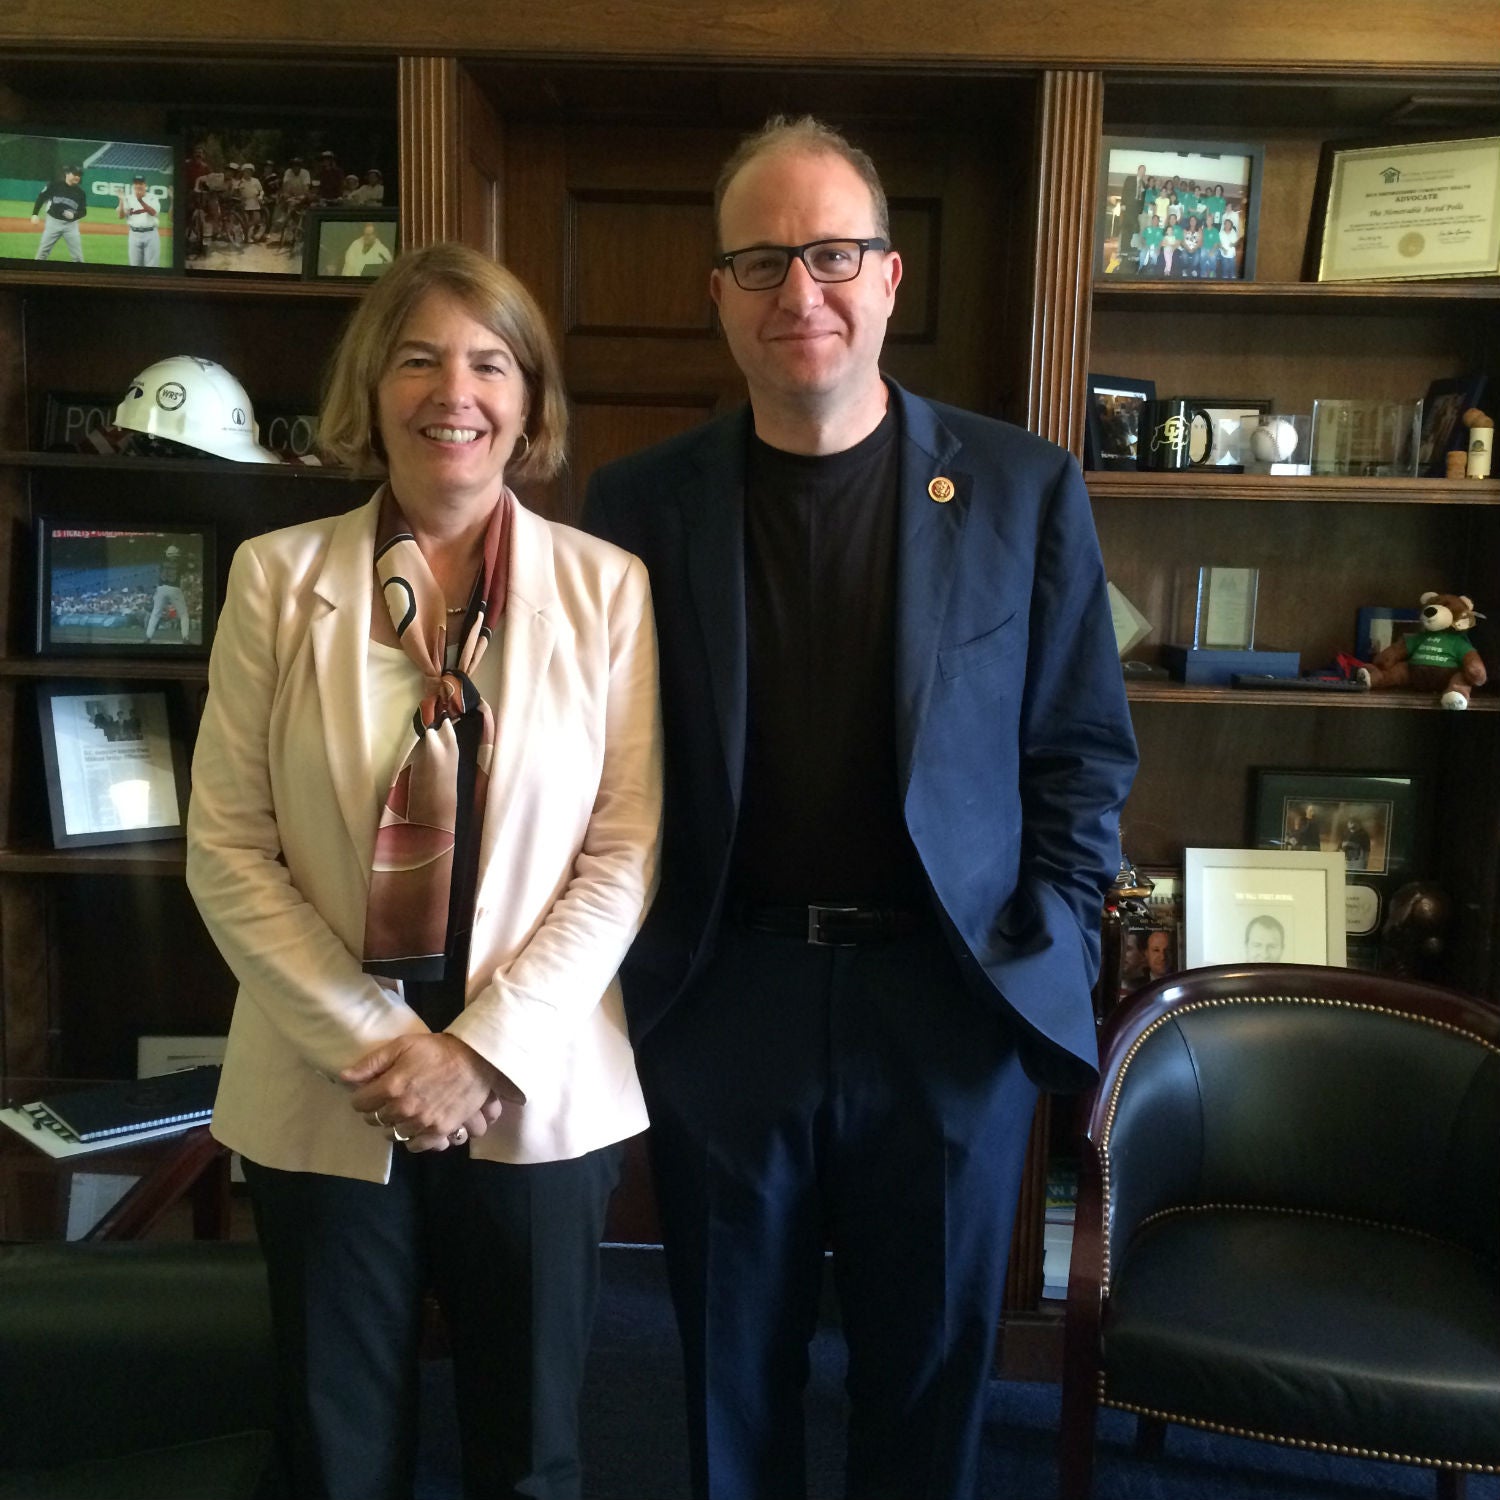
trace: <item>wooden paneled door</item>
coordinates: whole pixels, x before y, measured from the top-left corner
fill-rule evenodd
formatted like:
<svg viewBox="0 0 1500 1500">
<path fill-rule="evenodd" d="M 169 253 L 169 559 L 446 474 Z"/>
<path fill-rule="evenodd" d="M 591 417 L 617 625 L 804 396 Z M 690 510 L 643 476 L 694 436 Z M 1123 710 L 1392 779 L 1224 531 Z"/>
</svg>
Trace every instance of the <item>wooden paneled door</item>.
<svg viewBox="0 0 1500 1500">
<path fill-rule="evenodd" d="M 601 464 L 698 424 L 744 399 L 744 387 L 716 327 L 707 288 L 714 243 L 711 206 L 712 180 L 741 132 L 725 127 L 507 122 L 505 126 L 502 257 L 538 296 L 560 338 L 573 418 L 570 469 L 550 490 L 527 498 L 557 519 L 574 519 L 589 475 Z M 968 122 L 950 132 L 866 128 L 857 133 L 880 165 L 891 203 L 892 237 L 903 255 L 904 276 L 885 352 L 888 372 L 924 395 L 1003 415 L 1023 397 L 1030 227 L 1018 227 L 1029 163 L 1023 144 L 1010 140 L 1018 161 L 1008 161 L 999 125 L 991 138 Z"/>
<path fill-rule="evenodd" d="M 526 502 L 556 519 L 575 520 L 590 473 L 602 464 L 701 423 L 744 399 L 744 386 L 717 331 L 707 287 L 714 246 L 711 184 L 742 131 L 722 126 L 537 121 L 505 119 L 501 256 L 537 296 L 559 337 L 573 419 L 570 466 L 559 482 L 526 492 Z M 1036 228 L 1030 215 L 1033 146 L 1016 117 L 1029 118 L 1029 95 L 998 97 L 990 114 L 969 104 L 945 125 L 874 124 L 850 131 L 879 164 L 890 202 L 893 241 L 904 257 L 904 274 L 886 347 L 886 370 L 920 394 L 1024 422 Z M 642 1144 L 633 1141 L 611 1214 L 609 1237 L 637 1241 L 658 1238 Z M 1027 1222 L 1012 1279 L 1028 1305 L 1040 1289 L 1040 1232 Z"/>
</svg>

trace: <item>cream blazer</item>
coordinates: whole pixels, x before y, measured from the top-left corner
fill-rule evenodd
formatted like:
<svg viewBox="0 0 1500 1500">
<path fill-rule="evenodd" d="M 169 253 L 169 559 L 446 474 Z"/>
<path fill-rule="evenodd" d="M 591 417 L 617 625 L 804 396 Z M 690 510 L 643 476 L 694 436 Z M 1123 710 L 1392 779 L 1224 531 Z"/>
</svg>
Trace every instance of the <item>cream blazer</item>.
<svg viewBox="0 0 1500 1500">
<path fill-rule="evenodd" d="M 236 552 L 212 654 L 208 700 L 197 741 L 188 822 L 187 885 L 239 985 L 212 1127 L 217 1139 L 264 1165 L 383 1182 L 389 1177 L 391 1144 L 353 1110 L 337 1073 L 382 1042 L 427 1028 L 402 999 L 400 984 L 363 974 L 360 961 L 374 835 L 386 787 L 376 785 L 363 712 L 379 493 L 359 510 L 253 538 Z M 635 557 L 611 545 L 515 507 L 494 751 L 483 830 L 465 1008 L 449 1029 L 511 1078 L 527 1097 L 470 1147 L 475 1158 L 522 1163 L 569 1159 L 639 1132 L 647 1125 L 615 975 L 654 895 L 660 840 L 662 758 L 655 633 L 645 568 Z"/>
</svg>

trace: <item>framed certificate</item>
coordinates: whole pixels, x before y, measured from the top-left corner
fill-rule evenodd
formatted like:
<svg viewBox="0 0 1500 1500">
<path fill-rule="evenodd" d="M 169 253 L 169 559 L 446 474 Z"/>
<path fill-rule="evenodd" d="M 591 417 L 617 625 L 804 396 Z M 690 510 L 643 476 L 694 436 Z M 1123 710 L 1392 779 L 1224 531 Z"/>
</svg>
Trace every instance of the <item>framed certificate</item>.
<svg viewBox="0 0 1500 1500">
<path fill-rule="evenodd" d="M 1389 144 L 1325 145 L 1306 275 L 1318 281 L 1407 280 L 1500 275 L 1500 136 Z"/>
</svg>

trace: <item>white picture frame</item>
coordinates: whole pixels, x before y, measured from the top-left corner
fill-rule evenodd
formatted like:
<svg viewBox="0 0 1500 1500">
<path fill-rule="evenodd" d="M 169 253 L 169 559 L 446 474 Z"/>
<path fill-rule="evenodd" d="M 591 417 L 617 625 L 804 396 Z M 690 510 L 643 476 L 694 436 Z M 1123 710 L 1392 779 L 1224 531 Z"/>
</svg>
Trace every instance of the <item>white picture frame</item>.
<svg viewBox="0 0 1500 1500">
<path fill-rule="evenodd" d="M 1282 962 L 1346 967 L 1345 861 L 1341 852 L 1191 848 L 1185 851 L 1185 945 L 1187 966 Z"/>
</svg>

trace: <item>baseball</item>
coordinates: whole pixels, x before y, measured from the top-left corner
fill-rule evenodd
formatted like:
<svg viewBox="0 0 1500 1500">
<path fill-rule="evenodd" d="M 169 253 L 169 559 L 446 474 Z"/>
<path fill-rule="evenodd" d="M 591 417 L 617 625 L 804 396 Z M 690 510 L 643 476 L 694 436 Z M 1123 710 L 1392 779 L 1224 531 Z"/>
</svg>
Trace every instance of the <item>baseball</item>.
<svg viewBox="0 0 1500 1500">
<path fill-rule="evenodd" d="M 1267 463 L 1289 460 L 1297 449 L 1298 437 L 1295 425 L 1291 421 L 1284 419 L 1274 419 L 1256 428 L 1251 437 L 1251 447 L 1254 455 L 1259 461 Z"/>
</svg>

